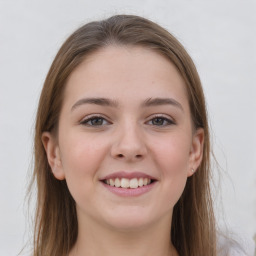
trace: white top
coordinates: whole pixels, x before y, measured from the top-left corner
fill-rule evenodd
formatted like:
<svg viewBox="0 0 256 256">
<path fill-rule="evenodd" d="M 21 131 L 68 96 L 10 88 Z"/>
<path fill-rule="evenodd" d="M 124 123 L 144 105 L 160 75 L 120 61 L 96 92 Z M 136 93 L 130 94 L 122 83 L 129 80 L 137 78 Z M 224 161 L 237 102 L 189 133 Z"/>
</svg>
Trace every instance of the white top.
<svg viewBox="0 0 256 256">
<path fill-rule="evenodd" d="M 219 235 L 217 245 L 218 243 L 218 255 L 221 256 L 256 256 L 255 244 L 254 243 L 252 238 L 248 238 L 243 237 L 243 239 L 239 238 L 239 240 L 226 237 L 222 235 Z"/>
</svg>

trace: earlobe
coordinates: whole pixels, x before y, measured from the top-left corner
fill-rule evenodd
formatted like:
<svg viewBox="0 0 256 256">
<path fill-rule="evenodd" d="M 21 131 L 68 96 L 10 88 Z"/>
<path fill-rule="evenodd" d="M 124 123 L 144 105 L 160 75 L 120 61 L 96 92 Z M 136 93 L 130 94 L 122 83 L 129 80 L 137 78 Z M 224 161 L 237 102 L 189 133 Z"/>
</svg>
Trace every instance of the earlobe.
<svg viewBox="0 0 256 256">
<path fill-rule="evenodd" d="M 60 155 L 59 147 L 56 141 L 56 140 L 50 132 L 43 132 L 42 137 L 42 142 L 47 155 L 48 161 L 49 164 L 52 170 L 52 172 L 56 179 L 63 180 L 65 179 L 65 177 L 62 166 Z"/>
<path fill-rule="evenodd" d="M 188 177 L 193 175 L 195 173 L 201 162 L 203 157 L 204 139 L 204 132 L 203 128 L 200 128 L 196 130 L 193 136 L 190 153 L 190 159 L 189 164 Z"/>
</svg>

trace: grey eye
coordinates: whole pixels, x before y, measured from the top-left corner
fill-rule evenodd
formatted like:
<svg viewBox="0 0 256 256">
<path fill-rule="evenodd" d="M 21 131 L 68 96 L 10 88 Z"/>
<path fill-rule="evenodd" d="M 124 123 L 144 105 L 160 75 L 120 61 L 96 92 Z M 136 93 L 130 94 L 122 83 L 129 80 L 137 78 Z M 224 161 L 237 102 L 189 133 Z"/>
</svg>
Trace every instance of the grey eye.
<svg viewBox="0 0 256 256">
<path fill-rule="evenodd" d="M 152 119 L 150 120 L 152 121 L 150 121 L 152 125 L 159 126 L 164 126 L 173 124 L 175 123 L 171 120 L 164 117 L 157 117 Z"/>
<path fill-rule="evenodd" d="M 82 125 L 91 126 L 100 126 L 108 124 L 108 123 L 104 118 L 100 117 L 91 117 L 87 119 L 86 119 L 81 122 Z"/>
<path fill-rule="evenodd" d="M 102 125 L 103 123 L 103 118 L 94 118 L 90 120 L 89 119 L 89 123 L 92 125 Z"/>
</svg>

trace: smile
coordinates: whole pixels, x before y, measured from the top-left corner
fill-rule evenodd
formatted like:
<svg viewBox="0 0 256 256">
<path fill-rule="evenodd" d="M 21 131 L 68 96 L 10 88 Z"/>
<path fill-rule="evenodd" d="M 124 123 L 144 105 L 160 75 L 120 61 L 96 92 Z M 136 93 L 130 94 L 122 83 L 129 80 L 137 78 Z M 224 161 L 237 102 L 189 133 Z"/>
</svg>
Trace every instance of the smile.
<svg viewBox="0 0 256 256">
<path fill-rule="evenodd" d="M 119 196 L 129 197 L 138 196 L 139 196 L 148 192 L 156 185 L 157 181 L 157 179 L 145 173 L 139 172 L 130 172 L 122 171 L 120 172 L 116 172 L 106 176 L 100 179 L 101 182 L 107 190 Z"/>
<path fill-rule="evenodd" d="M 108 185 L 119 188 L 119 187 L 123 188 L 136 189 L 136 188 L 145 186 L 150 184 L 154 181 L 148 178 L 144 178 L 140 177 L 142 178 L 131 178 L 133 179 L 124 178 L 106 179 L 103 182 Z"/>
</svg>

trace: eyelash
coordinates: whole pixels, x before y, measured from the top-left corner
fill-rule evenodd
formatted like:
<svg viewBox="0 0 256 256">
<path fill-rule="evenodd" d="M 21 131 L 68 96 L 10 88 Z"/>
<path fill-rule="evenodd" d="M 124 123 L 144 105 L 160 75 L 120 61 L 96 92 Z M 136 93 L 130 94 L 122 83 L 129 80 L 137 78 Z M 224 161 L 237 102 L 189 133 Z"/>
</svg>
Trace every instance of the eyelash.
<svg viewBox="0 0 256 256">
<path fill-rule="evenodd" d="M 157 119 L 160 119 L 167 123 L 168 124 L 162 125 L 154 125 L 157 126 L 165 126 L 174 125 L 175 123 L 173 120 L 161 115 L 155 115 L 154 117 L 149 120 L 150 121 Z M 153 125 L 155 124 L 150 124 Z"/>
<path fill-rule="evenodd" d="M 100 115 L 94 115 L 82 120 L 80 123 L 81 124 L 86 126 L 97 127 L 103 126 L 104 124 L 97 125 L 89 124 L 88 123 L 93 121 L 94 120 L 100 119 L 101 120 L 106 121 L 109 123 L 106 125 L 112 124 L 105 119 L 107 118 L 105 118 Z M 176 124 L 175 121 L 172 120 L 161 115 L 155 115 L 154 117 L 149 120 L 150 121 L 157 119 L 160 119 L 167 123 L 168 124 L 162 125 L 158 125 L 150 124 L 153 126 L 163 126 L 163 127 Z"/>
<path fill-rule="evenodd" d="M 103 126 L 101 125 L 96 125 L 90 124 L 88 125 L 89 122 L 97 119 L 105 120 L 105 121 L 107 120 L 103 117 L 99 115 L 93 115 L 95 116 L 91 116 L 87 118 L 82 120 L 80 124 L 87 126 Z"/>
</svg>

